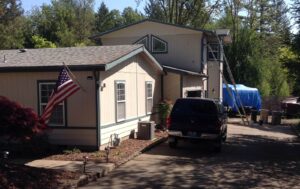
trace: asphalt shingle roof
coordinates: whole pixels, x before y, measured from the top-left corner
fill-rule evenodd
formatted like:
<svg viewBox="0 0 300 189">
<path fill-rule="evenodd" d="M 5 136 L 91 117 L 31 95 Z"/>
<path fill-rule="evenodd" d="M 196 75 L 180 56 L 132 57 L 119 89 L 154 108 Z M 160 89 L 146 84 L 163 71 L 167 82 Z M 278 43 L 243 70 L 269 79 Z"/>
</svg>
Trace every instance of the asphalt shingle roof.
<svg viewBox="0 0 300 189">
<path fill-rule="evenodd" d="M 56 48 L 30 49 L 26 49 L 26 51 L 22 52 L 19 50 L 0 50 L 0 69 L 2 68 L 33 67 L 61 66 L 64 61 L 67 65 L 76 66 L 90 66 L 104 65 L 112 62 L 142 47 L 142 45 L 119 45 L 117 46 L 98 46 L 78 47 Z"/>
</svg>

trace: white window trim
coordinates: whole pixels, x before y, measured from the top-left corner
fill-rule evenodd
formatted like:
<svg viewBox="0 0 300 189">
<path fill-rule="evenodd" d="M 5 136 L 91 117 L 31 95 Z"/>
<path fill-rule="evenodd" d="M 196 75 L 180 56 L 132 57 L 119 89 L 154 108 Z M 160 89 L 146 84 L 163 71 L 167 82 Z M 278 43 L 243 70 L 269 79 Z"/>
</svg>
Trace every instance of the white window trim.
<svg viewBox="0 0 300 189">
<path fill-rule="evenodd" d="M 212 61 L 218 61 L 220 58 L 220 48 L 218 43 L 209 43 L 207 47 L 208 47 L 207 50 L 207 60 Z M 217 55 L 218 56 L 211 58 L 210 59 L 209 54 L 212 53 L 214 54 L 216 51 Z M 216 50 L 215 50 L 211 47 L 216 45 L 217 47 L 218 45 L 218 49 Z M 215 57 L 216 59 L 216 60 L 214 59 Z M 209 48 L 210 47 L 212 48 Z"/>
<path fill-rule="evenodd" d="M 140 42 L 144 40 L 146 40 L 146 45 L 145 46 L 148 50 L 149 48 L 149 36 L 147 35 L 137 40 L 134 44 L 142 44 Z"/>
<path fill-rule="evenodd" d="M 167 53 L 168 51 L 168 43 L 165 41 L 153 35 L 151 35 L 151 52 L 154 53 Z M 165 50 L 162 51 L 154 50 L 154 39 L 155 39 L 165 44 L 165 48 L 166 46 Z"/>
<path fill-rule="evenodd" d="M 116 117 L 115 115 L 116 119 L 116 122 L 121 122 L 126 120 L 126 82 L 123 80 L 118 80 L 116 81 L 115 82 L 115 104 L 116 112 L 115 110 L 116 115 L 115 113 Z M 124 84 L 125 100 L 119 100 L 118 102 L 117 86 L 118 84 L 122 84 L 122 83 Z M 120 119 L 118 119 L 118 103 L 120 103 L 123 102 L 125 103 L 124 118 Z"/>
<path fill-rule="evenodd" d="M 146 115 L 152 114 L 152 111 L 148 112 L 147 109 L 148 111 L 148 100 L 150 100 L 151 98 L 152 102 L 152 106 L 151 110 L 153 107 L 153 82 L 151 81 L 146 81 L 145 84 L 145 88 L 146 92 L 145 95 L 146 99 L 145 97 L 146 101 Z M 152 96 L 150 97 L 148 97 L 148 87 L 147 89 L 148 84 L 152 84 L 151 85 L 152 94 L 151 92 Z"/>
<path fill-rule="evenodd" d="M 57 83 L 55 82 L 46 82 L 40 81 L 39 84 L 38 93 L 39 91 L 39 110 L 40 116 L 43 112 L 43 110 L 42 106 L 47 105 L 47 103 L 43 103 L 42 101 L 41 86 L 44 85 L 52 85 Z M 49 126 L 58 127 L 64 127 L 66 123 L 65 106 L 65 101 L 62 102 L 57 105 L 62 105 L 63 109 L 62 111 L 63 113 L 63 123 L 61 124 L 56 124 L 50 123 Z"/>
</svg>

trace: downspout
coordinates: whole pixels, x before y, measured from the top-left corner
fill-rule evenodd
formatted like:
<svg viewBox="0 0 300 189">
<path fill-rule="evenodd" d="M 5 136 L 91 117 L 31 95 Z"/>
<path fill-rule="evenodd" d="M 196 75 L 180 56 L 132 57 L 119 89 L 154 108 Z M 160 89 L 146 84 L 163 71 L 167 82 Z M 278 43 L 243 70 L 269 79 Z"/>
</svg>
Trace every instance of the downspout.
<svg viewBox="0 0 300 189">
<path fill-rule="evenodd" d="M 204 36 L 203 35 L 205 34 L 203 34 L 201 40 L 201 56 L 200 69 L 200 73 L 203 73 L 204 69 Z"/>
<path fill-rule="evenodd" d="M 183 98 L 183 76 L 184 75 L 180 74 L 180 98 Z"/>
<path fill-rule="evenodd" d="M 97 145 L 96 143 L 97 149 L 98 150 L 99 150 L 101 143 L 101 139 L 100 118 L 101 111 L 100 104 L 100 89 L 99 91 L 100 85 L 100 72 L 98 70 L 94 70 L 93 72 L 95 80 L 95 92 L 96 116 L 96 139 Z"/>
<path fill-rule="evenodd" d="M 200 73 L 204 73 L 204 33 L 202 34 L 201 43 L 201 52 L 200 57 L 201 55 L 200 66 Z M 202 79 L 202 86 L 203 84 L 202 92 L 204 95 L 202 95 L 205 99 L 205 87 L 204 89 L 205 84 L 203 78 Z"/>
</svg>

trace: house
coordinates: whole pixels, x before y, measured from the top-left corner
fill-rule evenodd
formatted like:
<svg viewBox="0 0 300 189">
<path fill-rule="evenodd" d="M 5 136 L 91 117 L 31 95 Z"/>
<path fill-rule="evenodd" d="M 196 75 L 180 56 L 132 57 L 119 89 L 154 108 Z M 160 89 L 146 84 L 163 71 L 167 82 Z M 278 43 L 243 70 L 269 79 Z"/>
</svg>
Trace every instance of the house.
<svg viewBox="0 0 300 189">
<path fill-rule="evenodd" d="M 49 49 L 5 50 L 0 50 L 0 95 L 5 96 L 24 105 L 33 109 L 40 114 L 45 107 L 52 90 L 54 88 L 59 72 L 63 67 L 63 62 L 70 68 L 82 87 L 82 89 L 57 106 L 49 122 L 51 129 L 49 133 L 49 138 L 52 143 L 63 145 L 72 145 L 98 148 L 109 142 L 111 136 L 117 133 L 120 138 L 128 136 L 132 131 L 137 129 L 137 123 L 141 120 L 149 120 L 154 106 L 161 98 L 161 76 L 163 73 L 162 67 L 143 45 L 138 44 L 135 45 L 95 46 L 89 47 L 78 47 Z"/>
<path fill-rule="evenodd" d="M 101 33 L 90 38 L 99 41 L 103 45 L 138 44 L 143 44 L 148 50 L 158 61 L 163 67 L 167 74 L 163 78 L 163 89 L 162 93 L 164 98 L 174 101 L 180 97 L 205 97 L 218 99 L 222 102 L 222 85 L 223 55 L 221 50 L 222 40 L 221 36 L 228 36 L 228 30 L 222 30 L 212 31 L 197 29 L 159 22 L 160 21 L 146 19 L 132 24 Z"/>
</svg>

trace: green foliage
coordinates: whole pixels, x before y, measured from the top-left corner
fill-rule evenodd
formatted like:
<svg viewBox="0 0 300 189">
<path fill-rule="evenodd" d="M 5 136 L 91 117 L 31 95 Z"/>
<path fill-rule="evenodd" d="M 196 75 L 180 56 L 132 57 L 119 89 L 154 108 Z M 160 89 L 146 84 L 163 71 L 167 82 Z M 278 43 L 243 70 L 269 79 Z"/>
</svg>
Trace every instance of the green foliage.
<svg viewBox="0 0 300 189">
<path fill-rule="evenodd" d="M 171 0 L 167 1 L 163 0 L 149 0 L 144 10 L 145 10 L 146 16 L 150 18 L 170 23 L 182 25 L 186 25 L 190 26 L 203 28 L 210 21 L 211 17 L 214 13 L 217 13 L 220 8 L 220 1 L 213 2 L 208 0 L 204 1 L 185 1 Z"/>
<path fill-rule="evenodd" d="M 161 125 L 166 126 L 166 120 L 170 113 L 172 109 L 172 103 L 169 101 L 165 100 L 161 102 L 158 105 L 158 109 L 160 117 L 160 123 Z"/>
<path fill-rule="evenodd" d="M 23 12 L 20 1 L 18 0 L 1 0 L 0 5 L 0 49 L 4 49 L 21 48 L 23 47 L 24 40 L 23 31 L 25 20 L 22 16 Z"/>
<path fill-rule="evenodd" d="M 134 10 L 130 7 L 127 7 L 123 10 L 122 15 L 124 19 L 123 25 L 124 23 L 125 25 L 133 23 L 141 20 L 144 19 L 144 16 L 141 14 L 136 11 L 138 10 Z"/>
<path fill-rule="evenodd" d="M 9 139 L 13 139 L 17 141 L 26 141 L 30 140 L 41 133 L 46 129 L 46 125 L 44 121 L 39 119 L 39 117 L 36 112 L 29 108 L 25 108 L 16 102 L 12 101 L 5 97 L 1 96 L 0 97 L 0 137 L 9 137 Z"/>
<path fill-rule="evenodd" d="M 76 148 L 63 150 L 63 153 L 68 155 L 71 154 L 81 153 L 81 150 L 75 147 Z"/>
<path fill-rule="evenodd" d="M 90 40 L 88 38 L 92 33 L 93 25 L 94 23 L 93 0 L 58 0 L 56 1 L 52 1 L 50 5 L 44 5 L 37 9 L 33 10 L 30 16 L 31 22 L 32 27 L 33 25 L 33 33 L 42 37 L 49 41 L 55 42 L 59 46 L 66 47 L 73 46 L 77 43 L 85 43 L 86 45 L 91 44 Z"/>
<path fill-rule="evenodd" d="M 34 48 L 56 48 L 56 45 L 50 41 L 48 41 L 44 38 L 36 35 L 33 35 L 32 38 L 32 42 L 34 46 Z"/>
</svg>

